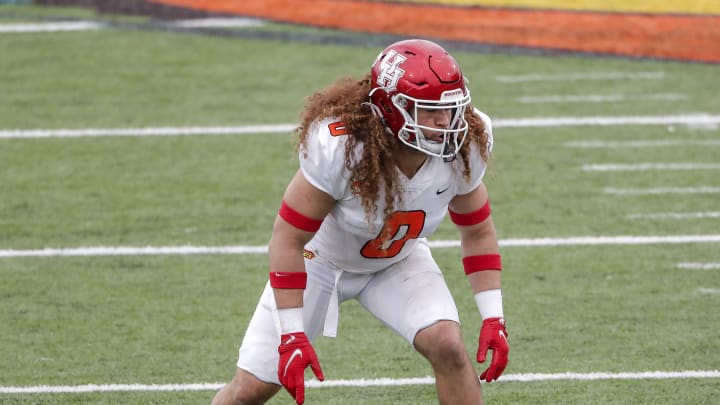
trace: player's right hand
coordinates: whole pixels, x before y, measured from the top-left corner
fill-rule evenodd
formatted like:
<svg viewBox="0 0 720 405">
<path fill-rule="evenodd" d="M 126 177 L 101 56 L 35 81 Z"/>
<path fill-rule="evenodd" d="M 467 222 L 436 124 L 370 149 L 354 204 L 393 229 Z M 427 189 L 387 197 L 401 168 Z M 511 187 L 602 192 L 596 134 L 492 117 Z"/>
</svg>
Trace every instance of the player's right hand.
<svg viewBox="0 0 720 405">
<path fill-rule="evenodd" d="M 303 404 L 305 395 L 304 374 L 306 368 L 310 366 L 315 375 L 320 381 L 325 380 L 316 354 L 305 333 L 303 332 L 294 332 L 281 335 L 281 342 L 278 348 L 279 355 L 278 376 L 281 383 L 295 400 L 298 405 Z"/>
</svg>

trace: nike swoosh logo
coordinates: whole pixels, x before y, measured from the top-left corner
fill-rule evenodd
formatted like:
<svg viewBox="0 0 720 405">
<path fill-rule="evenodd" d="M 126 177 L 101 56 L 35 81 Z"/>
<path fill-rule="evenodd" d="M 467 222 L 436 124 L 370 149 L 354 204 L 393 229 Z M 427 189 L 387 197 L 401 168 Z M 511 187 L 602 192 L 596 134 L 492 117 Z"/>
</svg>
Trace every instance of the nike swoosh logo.
<svg viewBox="0 0 720 405">
<path fill-rule="evenodd" d="M 441 189 L 436 190 L 436 195 L 439 195 L 443 193 L 449 189 L 449 186 L 444 189 L 440 190 Z"/>
<path fill-rule="evenodd" d="M 507 338 L 504 332 L 502 330 L 498 332 L 500 333 L 499 334 L 502 338 L 507 340 Z"/>
<path fill-rule="evenodd" d="M 295 357 L 299 357 L 302 358 L 302 351 L 299 349 L 295 349 L 288 360 L 288 362 L 286 364 L 284 371 L 284 375 L 287 376 L 287 373 L 288 369 Z"/>
<path fill-rule="evenodd" d="M 293 335 L 291 335 L 289 339 L 285 342 L 282 344 L 286 345 L 291 343 L 295 340 L 295 336 Z"/>
</svg>

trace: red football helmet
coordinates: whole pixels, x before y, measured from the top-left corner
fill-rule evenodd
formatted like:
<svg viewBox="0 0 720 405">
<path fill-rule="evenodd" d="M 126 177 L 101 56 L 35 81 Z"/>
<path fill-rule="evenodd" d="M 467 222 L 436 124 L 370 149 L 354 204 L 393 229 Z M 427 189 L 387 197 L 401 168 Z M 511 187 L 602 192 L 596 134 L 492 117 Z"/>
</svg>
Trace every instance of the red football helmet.
<svg viewBox="0 0 720 405">
<path fill-rule="evenodd" d="M 428 40 L 412 39 L 397 42 L 384 49 L 377 57 L 371 68 L 372 89 L 369 95 L 373 112 L 384 120 L 386 128 L 401 141 L 410 147 L 430 155 L 450 159 L 454 158 L 464 141 L 468 130 L 468 124 L 464 117 L 465 107 L 470 104 L 471 97 L 459 65 L 447 51 L 437 44 Z M 450 110 L 449 126 L 440 128 L 417 124 L 418 110 Z M 436 134 L 431 137 L 425 134 Z"/>
</svg>

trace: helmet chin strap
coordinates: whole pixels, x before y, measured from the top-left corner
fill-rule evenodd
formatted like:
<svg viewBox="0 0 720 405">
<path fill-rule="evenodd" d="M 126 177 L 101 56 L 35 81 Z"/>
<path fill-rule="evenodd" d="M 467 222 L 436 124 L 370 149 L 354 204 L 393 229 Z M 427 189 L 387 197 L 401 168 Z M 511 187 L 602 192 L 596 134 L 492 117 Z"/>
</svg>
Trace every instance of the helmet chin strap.
<svg viewBox="0 0 720 405">
<path fill-rule="evenodd" d="M 446 142 L 444 147 L 443 154 L 444 155 L 452 154 L 449 156 L 443 157 L 443 162 L 448 163 L 453 162 L 456 158 L 457 152 L 455 149 L 454 142 Z"/>
<path fill-rule="evenodd" d="M 380 108 L 371 102 L 362 102 L 361 105 L 364 106 L 368 106 L 374 116 L 379 117 L 384 121 Z"/>
<path fill-rule="evenodd" d="M 361 105 L 369 107 L 373 116 L 378 117 L 386 131 L 387 132 L 391 135 L 393 135 L 392 131 L 391 130 L 388 126 L 386 121 L 381 112 L 380 108 L 374 104 L 370 102 L 365 102 L 361 103 Z"/>
<path fill-rule="evenodd" d="M 443 141 L 442 145 L 429 140 L 425 137 L 421 129 L 417 128 L 415 133 L 413 135 L 414 141 L 407 140 L 407 133 L 404 129 L 400 131 L 405 133 L 401 133 L 398 139 L 404 144 L 414 149 L 429 155 L 442 158 L 444 162 L 451 162 L 455 160 L 456 156 L 456 145 L 454 141 L 454 134 L 447 134 L 443 135 Z M 433 149 L 428 146 L 433 145 Z"/>
<path fill-rule="evenodd" d="M 445 144 L 447 140 L 447 134 L 443 133 L 442 138 L 442 144 L 426 137 L 425 134 L 421 128 L 417 127 L 415 131 L 416 142 L 417 146 L 424 150 L 439 154 L 443 153 L 445 149 Z"/>
<path fill-rule="evenodd" d="M 446 132 L 443 135 L 442 149 L 437 152 L 442 156 L 443 161 L 447 163 L 454 161 L 456 158 L 456 145 L 454 139 L 455 134 L 450 134 Z M 417 141 L 419 148 L 421 143 L 427 144 L 433 142 L 429 140 L 425 137 L 422 129 L 418 128 L 416 133 Z M 428 149 L 426 145 L 423 149 Z"/>
</svg>

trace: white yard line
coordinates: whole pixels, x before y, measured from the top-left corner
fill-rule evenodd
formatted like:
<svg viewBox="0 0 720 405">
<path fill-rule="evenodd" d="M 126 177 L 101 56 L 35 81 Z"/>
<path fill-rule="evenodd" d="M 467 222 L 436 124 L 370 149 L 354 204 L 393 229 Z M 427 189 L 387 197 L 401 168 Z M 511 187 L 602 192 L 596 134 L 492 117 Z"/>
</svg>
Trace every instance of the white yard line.
<svg viewBox="0 0 720 405">
<path fill-rule="evenodd" d="M 262 26 L 266 24 L 264 20 L 248 18 L 209 18 L 197 19 L 177 20 L 169 22 L 168 25 L 183 28 L 230 28 L 253 27 Z"/>
<path fill-rule="evenodd" d="M 586 381 L 609 380 L 638 380 L 677 379 L 697 379 L 720 378 L 720 370 L 692 370 L 690 371 L 659 371 L 610 373 L 606 372 L 584 373 L 532 373 L 503 375 L 497 382 L 527 382 L 550 381 Z M 194 383 L 186 384 L 95 384 L 60 386 L 0 386 L 0 394 L 36 394 L 59 393 L 127 392 L 189 391 L 214 391 L 223 387 L 225 383 Z M 347 379 L 319 381 L 314 379 L 305 381 L 306 388 L 361 387 L 376 387 L 422 385 L 433 385 L 436 380 L 432 377 L 403 378 Z"/>
<path fill-rule="evenodd" d="M 495 80 L 500 83 L 504 83 L 508 84 L 526 82 L 551 81 L 577 81 L 600 80 L 619 80 L 632 79 L 657 80 L 665 78 L 665 73 L 662 71 L 656 71 L 654 72 L 603 72 L 581 73 L 538 74 L 522 75 L 510 75 L 496 76 Z"/>
<path fill-rule="evenodd" d="M 711 211 L 707 212 L 679 212 L 657 213 L 646 213 L 630 214 L 626 215 L 626 218 L 631 219 L 693 219 L 716 218 L 720 218 L 720 211 Z"/>
<path fill-rule="evenodd" d="M 0 258 L 31 257 L 86 256 L 120 256 L 143 255 L 184 255 L 207 254 L 263 254 L 267 252 L 267 245 L 251 246 L 244 245 L 224 246 L 146 246 L 142 247 L 122 246 L 105 246 L 70 248 L 18 249 L 0 249 Z M 675 244 L 710 243 L 720 243 L 720 234 L 706 235 L 645 236 L 586 236 L 562 238 L 527 238 L 503 239 L 499 241 L 501 247 L 545 247 L 570 246 L 623 245 Z M 430 247 L 437 248 L 452 248 L 460 246 L 460 240 L 438 240 L 429 242 Z"/>
<path fill-rule="evenodd" d="M 29 138 L 125 136 L 167 136 L 190 135 L 236 135 L 270 133 L 287 133 L 293 131 L 298 124 L 287 123 L 285 124 L 232 126 L 198 127 L 152 127 L 130 128 L 95 128 L 73 129 L 12 129 L 0 130 L 0 139 Z M 690 125 L 697 126 L 720 125 L 720 115 L 714 115 L 700 112 L 681 115 L 641 116 L 570 117 L 560 117 L 504 119 L 500 118 L 493 120 L 493 127 L 498 128 L 522 128 L 545 127 L 578 126 L 654 125 Z"/>
<path fill-rule="evenodd" d="M 207 254 L 263 254 L 267 252 L 267 245 L 261 246 L 247 246 L 240 245 L 236 246 L 146 246 L 142 247 L 124 246 L 103 246 L 71 248 L 47 248 L 41 249 L 19 250 L 12 249 L 0 250 L 0 258 L 13 257 L 46 257 L 69 256 L 124 256 L 147 255 L 184 255 Z"/>
<path fill-rule="evenodd" d="M 36 33 L 70 31 L 78 31 L 95 30 L 105 28 L 104 23 L 89 21 L 65 21 L 63 22 L 16 23 L 6 23 L 0 24 L 0 34 L 5 33 Z M 240 28 L 261 26 L 267 24 L 264 20 L 248 18 L 207 18 L 203 19 L 198 19 L 178 20 L 167 22 L 166 25 L 171 27 L 186 28 Z"/>
<path fill-rule="evenodd" d="M 167 136 L 190 135 L 235 135 L 292 132 L 298 124 L 278 124 L 276 125 L 259 125 L 216 127 L 155 127 L 133 128 L 98 128 L 76 129 L 48 129 L 26 130 L 0 130 L 0 138 L 15 138 L 86 137 L 119 136 Z"/>
<path fill-rule="evenodd" d="M 87 21 L 70 21 L 66 22 L 31 23 L 16 23 L 0 24 L 0 33 L 24 33 L 47 32 L 75 31 L 96 30 L 105 27 L 102 23 Z"/>
<path fill-rule="evenodd" d="M 706 186 L 700 186 L 698 187 L 687 187 L 683 188 L 679 187 L 664 187 L 639 189 L 625 188 L 626 189 L 609 187 L 604 189 L 605 194 L 622 195 L 650 195 L 673 194 L 720 194 L 720 187 Z"/>
<path fill-rule="evenodd" d="M 693 170 L 720 170 L 720 163 L 697 163 L 685 162 L 683 163 L 648 163 L 626 164 L 588 164 L 582 165 L 582 170 L 590 172 L 628 171 L 670 171 Z"/>
<path fill-rule="evenodd" d="M 720 124 L 720 115 L 713 115 L 705 113 L 691 113 L 680 115 L 642 116 L 604 116 L 582 117 L 559 117 L 537 118 L 503 119 L 499 118 L 493 120 L 493 126 L 500 128 L 504 127 L 513 128 L 544 127 L 581 126 L 615 126 L 638 125 L 678 125 L 703 126 L 715 126 Z"/>
<path fill-rule="evenodd" d="M 677 268 L 681 269 L 694 270 L 720 270 L 720 262 L 682 262 L 677 264 Z"/>
<path fill-rule="evenodd" d="M 675 139 L 665 139 L 663 140 L 638 140 L 616 141 L 591 140 L 583 141 L 574 141 L 563 143 L 563 147 L 570 148 L 606 148 L 610 149 L 617 148 L 649 148 L 685 146 L 707 146 L 711 147 L 720 146 L 720 139 L 716 140 L 697 140 Z"/>
<path fill-rule="evenodd" d="M 686 100 L 689 98 L 687 94 L 669 93 L 661 93 L 657 94 L 637 95 L 611 94 L 607 95 L 595 94 L 565 95 L 524 96 L 516 98 L 520 103 L 529 104 L 541 103 L 545 104 L 552 103 L 603 103 L 633 101 L 673 101 Z"/>
<path fill-rule="evenodd" d="M 698 291 L 701 294 L 705 295 L 709 295 L 720 294 L 720 288 L 699 288 Z"/>
</svg>

